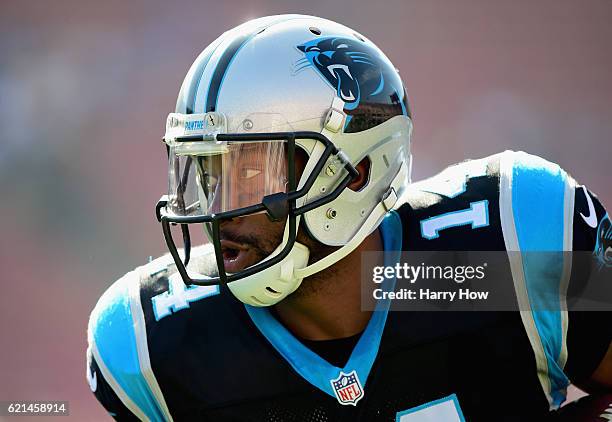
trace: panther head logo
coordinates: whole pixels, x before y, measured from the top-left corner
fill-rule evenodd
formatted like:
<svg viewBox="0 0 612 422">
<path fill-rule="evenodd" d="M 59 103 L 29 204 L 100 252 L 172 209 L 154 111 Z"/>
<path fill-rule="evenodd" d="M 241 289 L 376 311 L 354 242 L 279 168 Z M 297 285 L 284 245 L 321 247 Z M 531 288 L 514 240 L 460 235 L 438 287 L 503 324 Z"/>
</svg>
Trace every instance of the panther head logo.
<svg viewBox="0 0 612 422">
<path fill-rule="evenodd" d="M 607 213 L 600 222 L 597 230 L 596 245 L 593 253 L 597 258 L 601 265 L 607 267 L 612 267 L 612 223 Z"/>
<path fill-rule="evenodd" d="M 329 36 L 319 37 L 297 46 L 297 49 L 304 53 L 305 57 L 295 63 L 295 73 L 313 67 L 336 91 L 337 96 L 345 102 L 344 110 L 348 116 L 345 125 L 345 132 L 354 132 L 363 130 L 381 123 L 396 115 L 410 115 L 406 100 L 406 96 L 401 81 L 394 68 L 374 49 L 364 42 L 350 38 Z"/>
</svg>

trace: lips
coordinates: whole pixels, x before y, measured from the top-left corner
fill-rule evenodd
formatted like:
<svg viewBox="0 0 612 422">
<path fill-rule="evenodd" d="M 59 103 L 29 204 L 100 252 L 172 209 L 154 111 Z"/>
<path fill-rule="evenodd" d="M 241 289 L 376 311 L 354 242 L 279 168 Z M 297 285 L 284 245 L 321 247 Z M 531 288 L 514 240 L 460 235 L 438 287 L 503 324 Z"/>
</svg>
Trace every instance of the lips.
<svg viewBox="0 0 612 422">
<path fill-rule="evenodd" d="M 221 240 L 221 247 L 223 258 L 225 271 L 228 273 L 235 273 L 244 269 L 254 264 L 257 258 L 253 250 L 246 245 L 227 240 Z"/>
</svg>

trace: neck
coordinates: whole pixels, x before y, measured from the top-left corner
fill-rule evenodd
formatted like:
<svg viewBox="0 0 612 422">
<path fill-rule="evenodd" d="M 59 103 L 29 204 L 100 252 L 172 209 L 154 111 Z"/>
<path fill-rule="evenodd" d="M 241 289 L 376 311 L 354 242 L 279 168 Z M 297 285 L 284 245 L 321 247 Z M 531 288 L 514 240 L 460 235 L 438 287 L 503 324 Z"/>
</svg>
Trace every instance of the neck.
<svg viewBox="0 0 612 422">
<path fill-rule="evenodd" d="M 281 322 L 296 336 L 308 340 L 325 340 L 349 337 L 357 334 L 364 330 L 371 316 L 372 311 L 362 311 L 361 296 L 361 276 L 360 271 L 354 271 L 361 268 L 361 256 L 364 251 L 383 251 L 382 237 L 379 230 L 375 230 L 352 252 L 340 261 L 323 271 L 303 280 L 302 285 L 297 292 L 289 296 L 275 306 L 276 313 Z"/>
</svg>

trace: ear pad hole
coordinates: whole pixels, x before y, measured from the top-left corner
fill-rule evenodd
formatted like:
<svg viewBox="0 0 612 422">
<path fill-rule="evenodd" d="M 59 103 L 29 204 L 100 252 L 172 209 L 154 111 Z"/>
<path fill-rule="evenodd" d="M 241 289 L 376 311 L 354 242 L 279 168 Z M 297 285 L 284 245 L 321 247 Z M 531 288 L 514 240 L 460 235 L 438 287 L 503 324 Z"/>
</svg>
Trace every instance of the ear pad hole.
<svg viewBox="0 0 612 422">
<path fill-rule="evenodd" d="M 359 162 L 356 167 L 359 173 L 359 176 L 349 184 L 348 188 L 356 192 L 358 192 L 367 186 L 369 182 L 371 170 L 371 163 L 370 158 L 367 156 Z"/>
<path fill-rule="evenodd" d="M 273 297 L 277 297 L 281 295 L 281 293 L 275 290 L 270 287 L 266 287 L 267 294 L 268 294 Z"/>
</svg>

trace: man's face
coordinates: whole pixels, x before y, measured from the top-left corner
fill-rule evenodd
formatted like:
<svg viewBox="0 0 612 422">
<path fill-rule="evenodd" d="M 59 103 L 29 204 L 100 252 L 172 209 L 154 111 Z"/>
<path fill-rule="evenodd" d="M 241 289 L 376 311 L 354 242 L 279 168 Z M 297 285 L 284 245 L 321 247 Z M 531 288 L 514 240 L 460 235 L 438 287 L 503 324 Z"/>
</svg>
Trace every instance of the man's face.
<svg viewBox="0 0 612 422">
<path fill-rule="evenodd" d="M 210 177 L 216 182 L 210 187 L 216 194 L 211 204 L 211 213 L 243 207 L 259 203 L 265 195 L 278 192 L 287 192 L 287 155 L 284 146 L 270 153 L 270 147 L 263 144 L 256 144 L 240 147 L 240 152 L 223 158 L 223 166 L 216 166 L 223 169 L 224 175 L 217 174 Z M 240 271 L 261 261 L 272 253 L 281 244 L 286 221 L 271 221 L 265 213 L 261 213 L 222 221 L 220 225 L 220 235 L 225 271 L 231 273 Z M 295 163 L 296 181 L 300 178 L 307 160 L 306 154 L 296 147 Z M 301 230 L 297 237 L 308 243 L 312 243 Z M 285 161 L 281 163 L 269 163 L 270 160 Z"/>
</svg>

